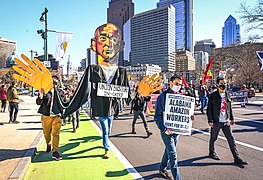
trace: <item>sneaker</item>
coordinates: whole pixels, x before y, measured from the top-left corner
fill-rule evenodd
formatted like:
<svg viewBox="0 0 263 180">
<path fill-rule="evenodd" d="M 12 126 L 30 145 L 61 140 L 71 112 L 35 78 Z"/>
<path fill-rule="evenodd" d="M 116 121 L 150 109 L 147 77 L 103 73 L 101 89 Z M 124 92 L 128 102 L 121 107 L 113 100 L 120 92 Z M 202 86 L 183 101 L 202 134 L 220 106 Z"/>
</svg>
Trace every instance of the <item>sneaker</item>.
<svg viewBox="0 0 263 180">
<path fill-rule="evenodd" d="M 209 157 L 215 160 L 220 160 L 220 159 L 217 155 L 216 153 L 212 153 L 214 154 L 209 154 Z"/>
<path fill-rule="evenodd" d="M 173 179 L 172 176 L 167 172 L 169 171 L 163 170 L 164 171 L 160 170 L 159 169 L 159 174 L 161 174 L 165 179 L 169 179 L 172 180 Z"/>
<path fill-rule="evenodd" d="M 12 123 L 13 123 L 17 124 L 21 122 L 17 121 L 13 121 Z"/>
<path fill-rule="evenodd" d="M 49 144 L 47 144 L 46 152 L 48 153 L 51 152 L 51 145 Z"/>
<path fill-rule="evenodd" d="M 62 157 L 56 150 L 54 153 L 53 151 L 52 158 L 56 160 L 61 160 L 62 158 Z"/>
<path fill-rule="evenodd" d="M 105 151 L 104 157 L 107 159 L 110 157 L 110 152 L 109 151 Z"/>
<path fill-rule="evenodd" d="M 239 157 L 235 159 L 234 158 L 234 163 L 238 164 L 247 165 L 248 163 L 240 158 Z"/>
</svg>

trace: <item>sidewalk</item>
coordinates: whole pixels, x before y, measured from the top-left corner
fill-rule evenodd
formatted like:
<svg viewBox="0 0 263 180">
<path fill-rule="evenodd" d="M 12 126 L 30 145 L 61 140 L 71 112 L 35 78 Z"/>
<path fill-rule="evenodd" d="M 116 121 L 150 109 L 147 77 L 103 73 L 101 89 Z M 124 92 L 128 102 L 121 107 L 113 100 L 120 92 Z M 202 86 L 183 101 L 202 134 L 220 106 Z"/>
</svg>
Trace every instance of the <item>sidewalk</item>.
<svg viewBox="0 0 263 180">
<path fill-rule="evenodd" d="M 67 124 L 66 126 L 62 126 L 59 151 L 62 155 L 63 159 L 59 161 L 56 161 L 51 158 L 52 153 L 45 153 L 46 145 L 43 137 L 41 125 L 40 116 L 37 112 L 38 107 L 35 103 L 36 97 L 24 96 L 19 97 L 25 101 L 20 104 L 20 109 L 18 115 L 18 121 L 22 122 L 19 124 L 8 124 L 8 113 L 0 114 L 1 118 L 0 122 L 5 124 L 0 126 L 0 135 L 1 139 L 0 144 L 0 179 L 49 179 L 133 179 L 132 177 L 121 162 L 111 150 L 111 156 L 108 160 L 103 158 L 104 152 L 101 136 L 97 131 L 84 113 L 81 114 L 81 118 L 80 127 L 76 133 L 72 133 L 72 124 Z M 36 154 L 32 159 L 31 157 L 35 152 Z"/>
<path fill-rule="evenodd" d="M 31 156 L 35 149 L 38 145 L 39 140 L 42 136 L 42 128 L 39 114 L 36 113 L 38 108 L 35 102 L 36 97 L 24 96 L 19 96 L 24 102 L 20 103 L 19 106 L 18 118 L 16 119 L 21 122 L 18 124 L 8 124 L 9 116 L 8 112 L 0 113 L 0 123 L 4 123 L 0 127 L 0 173 L 0 179 L 3 180 L 10 178 L 14 178 L 15 179 L 19 177 L 19 172 L 23 172 L 30 162 Z"/>
</svg>

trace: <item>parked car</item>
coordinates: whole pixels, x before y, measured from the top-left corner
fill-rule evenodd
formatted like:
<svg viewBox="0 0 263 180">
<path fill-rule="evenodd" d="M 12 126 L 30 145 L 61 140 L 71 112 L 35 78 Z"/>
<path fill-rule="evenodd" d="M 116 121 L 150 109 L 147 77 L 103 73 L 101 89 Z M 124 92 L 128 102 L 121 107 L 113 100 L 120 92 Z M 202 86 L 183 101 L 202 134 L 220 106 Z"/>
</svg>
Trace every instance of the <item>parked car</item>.
<svg viewBox="0 0 263 180">
<path fill-rule="evenodd" d="M 37 96 L 38 96 L 39 92 L 39 90 L 34 90 L 34 95 Z"/>
<path fill-rule="evenodd" d="M 253 88 L 249 88 L 248 93 L 248 98 L 255 97 L 255 89 Z"/>
<path fill-rule="evenodd" d="M 26 95 L 30 93 L 30 91 L 26 89 L 17 89 L 18 96 L 19 95 Z"/>
</svg>

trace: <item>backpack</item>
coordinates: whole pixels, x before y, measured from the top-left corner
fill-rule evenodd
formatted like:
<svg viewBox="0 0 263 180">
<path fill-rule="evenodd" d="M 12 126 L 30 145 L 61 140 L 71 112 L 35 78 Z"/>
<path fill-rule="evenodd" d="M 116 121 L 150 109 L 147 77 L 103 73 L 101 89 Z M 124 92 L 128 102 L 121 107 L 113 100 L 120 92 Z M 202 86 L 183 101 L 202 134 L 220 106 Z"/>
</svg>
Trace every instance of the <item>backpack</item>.
<svg viewBox="0 0 263 180">
<path fill-rule="evenodd" d="M 13 87 L 9 87 L 11 88 L 8 88 L 7 92 L 6 97 L 8 101 L 13 100 L 14 96 L 13 91 Z"/>
</svg>

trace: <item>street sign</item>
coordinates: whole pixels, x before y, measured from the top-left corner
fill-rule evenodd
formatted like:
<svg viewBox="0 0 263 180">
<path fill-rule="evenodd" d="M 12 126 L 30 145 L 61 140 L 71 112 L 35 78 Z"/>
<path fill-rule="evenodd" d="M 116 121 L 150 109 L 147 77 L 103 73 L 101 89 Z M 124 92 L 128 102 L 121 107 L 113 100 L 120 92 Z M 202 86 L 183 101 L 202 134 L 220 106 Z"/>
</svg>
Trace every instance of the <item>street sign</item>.
<svg viewBox="0 0 263 180">
<path fill-rule="evenodd" d="M 50 68 L 51 66 L 50 61 L 44 61 L 43 63 L 45 67 Z"/>
</svg>

